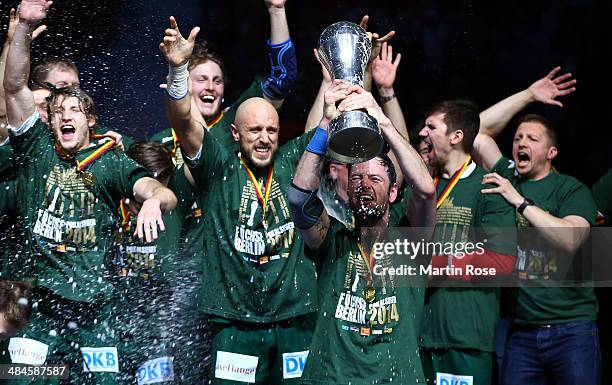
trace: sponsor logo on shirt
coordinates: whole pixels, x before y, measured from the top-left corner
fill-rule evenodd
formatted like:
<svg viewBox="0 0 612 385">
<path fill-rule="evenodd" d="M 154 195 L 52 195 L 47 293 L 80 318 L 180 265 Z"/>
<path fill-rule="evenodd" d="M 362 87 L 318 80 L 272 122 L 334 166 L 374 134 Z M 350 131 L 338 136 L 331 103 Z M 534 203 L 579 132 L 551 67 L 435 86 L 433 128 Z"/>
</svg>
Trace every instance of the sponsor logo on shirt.
<svg viewBox="0 0 612 385">
<path fill-rule="evenodd" d="M 336 307 L 335 318 L 342 320 L 360 324 L 366 324 L 366 301 L 361 297 L 354 295 L 349 292 L 341 293 Z"/>
<path fill-rule="evenodd" d="M 283 353 L 283 379 L 300 378 L 302 375 L 303 371 L 308 355 L 308 351 L 303 351 L 299 352 Z"/>
<path fill-rule="evenodd" d="M 473 376 L 457 375 L 439 372 L 436 372 L 436 385 L 473 385 Z"/>
<path fill-rule="evenodd" d="M 245 253 L 259 256 L 264 254 L 265 248 L 264 235 L 260 232 L 246 228 L 245 226 L 236 226 L 235 230 L 234 245 L 235 249 L 239 252 Z"/>
<path fill-rule="evenodd" d="M 41 365 L 45 363 L 48 351 L 48 345 L 32 339 L 26 338 L 15 337 L 10 339 L 8 348 L 12 363 L 17 364 Z"/>
<path fill-rule="evenodd" d="M 215 366 L 215 378 L 251 383 L 255 383 L 255 376 L 259 357 L 222 351 L 218 351 Z"/>
<path fill-rule="evenodd" d="M 162 357 L 147 361 L 138 368 L 136 376 L 138 385 L 143 385 L 152 384 L 174 380 L 173 361 L 173 357 Z"/>
<path fill-rule="evenodd" d="M 118 356 L 117 347 L 103 347 L 99 348 L 89 347 L 82 347 L 81 350 L 83 357 L 83 368 L 84 372 L 113 372 L 118 373 L 119 371 Z"/>
</svg>

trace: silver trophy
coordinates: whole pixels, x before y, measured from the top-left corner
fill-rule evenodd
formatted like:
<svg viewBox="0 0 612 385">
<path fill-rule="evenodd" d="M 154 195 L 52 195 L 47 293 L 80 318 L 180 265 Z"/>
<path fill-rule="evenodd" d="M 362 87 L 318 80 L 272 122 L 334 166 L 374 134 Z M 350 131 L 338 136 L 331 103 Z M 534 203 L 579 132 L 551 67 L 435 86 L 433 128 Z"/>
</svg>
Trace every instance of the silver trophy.
<svg viewBox="0 0 612 385">
<path fill-rule="evenodd" d="M 337 22 L 326 28 L 320 36 L 318 49 L 319 57 L 333 79 L 342 79 L 363 87 L 365 70 L 369 60 L 372 45 L 365 30 L 358 25 L 350 22 Z M 363 111 L 350 111 L 341 114 L 330 122 L 328 129 L 328 155 L 332 158 L 345 163 L 357 163 L 366 161 L 378 155 L 384 146 L 384 141 L 379 132 L 377 120 Z"/>
</svg>

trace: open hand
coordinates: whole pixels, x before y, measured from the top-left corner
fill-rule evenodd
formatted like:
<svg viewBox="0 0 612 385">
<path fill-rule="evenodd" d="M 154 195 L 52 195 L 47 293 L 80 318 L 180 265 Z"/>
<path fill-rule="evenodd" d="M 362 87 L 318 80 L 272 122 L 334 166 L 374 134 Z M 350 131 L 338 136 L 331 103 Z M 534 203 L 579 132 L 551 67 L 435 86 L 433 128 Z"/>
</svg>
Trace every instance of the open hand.
<svg viewBox="0 0 612 385">
<path fill-rule="evenodd" d="M 187 39 L 184 38 L 179 30 L 177 22 L 174 16 L 170 16 L 170 28 L 165 30 L 165 35 L 162 42 L 159 47 L 169 64 L 174 67 L 178 67 L 186 63 L 191 56 L 195 43 L 195 39 L 200 30 L 200 27 L 194 27 L 191 31 Z"/>
</svg>

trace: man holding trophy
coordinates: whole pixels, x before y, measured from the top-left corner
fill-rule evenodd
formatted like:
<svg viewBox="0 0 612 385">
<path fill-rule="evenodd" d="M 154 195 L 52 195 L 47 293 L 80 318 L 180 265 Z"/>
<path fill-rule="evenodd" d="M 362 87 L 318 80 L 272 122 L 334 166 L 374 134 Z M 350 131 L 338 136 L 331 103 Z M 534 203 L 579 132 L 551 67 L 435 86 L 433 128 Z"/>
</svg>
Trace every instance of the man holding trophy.
<svg viewBox="0 0 612 385">
<path fill-rule="evenodd" d="M 373 384 L 382 380 L 404 384 L 424 382 L 417 346 L 418 329 L 424 300 L 424 281 L 419 287 L 403 285 L 391 277 L 374 273 L 373 244 L 386 238 L 389 222 L 389 207 L 397 197 L 396 171 L 389 157 L 382 152 L 384 136 L 405 177 L 414 188 L 407 213 L 414 226 L 431 227 L 435 221 L 435 189 L 433 181 L 419 155 L 399 133 L 368 91 L 362 88 L 363 73 L 369 57 L 370 43 L 364 30 L 352 23 L 336 23 L 325 30 L 321 36 L 319 51 L 322 61 L 335 80 L 325 95 L 324 114 L 316 134 L 303 154 L 288 193 L 294 222 L 300 231 L 311 255 L 319 266 L 319 316 L 302 379 L 302 384 Z M 352 231 L 329 217 L 317 195 L 325 154 L 350 164 L 348 189 L 349 205 L 355 217 L 356 228 Z M 392 263 L 398 256 L 384 256 L 384 263 Z"/>
</svg>

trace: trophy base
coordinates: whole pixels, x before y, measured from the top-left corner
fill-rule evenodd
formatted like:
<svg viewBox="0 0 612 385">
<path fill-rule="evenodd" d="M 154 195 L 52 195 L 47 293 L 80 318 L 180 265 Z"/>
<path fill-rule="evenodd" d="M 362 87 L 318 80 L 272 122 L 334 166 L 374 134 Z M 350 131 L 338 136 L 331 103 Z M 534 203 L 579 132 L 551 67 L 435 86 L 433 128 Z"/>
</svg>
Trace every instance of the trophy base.
<svg viewBox="0 0 612 385">
<path fill-rule="evenodd" d="M 342 114 L 330 122 L 327 155 L 333 159 L 345 163 L 359 163 L 367 161 L 378 155 L 384 147 L 384 141 L 378 129 L 378 125 L 376 120 L 365 112 L 359 111 L 351 111 Z"/>
</svg>

